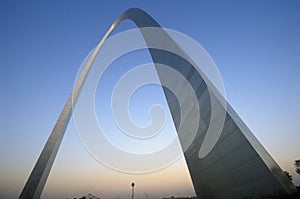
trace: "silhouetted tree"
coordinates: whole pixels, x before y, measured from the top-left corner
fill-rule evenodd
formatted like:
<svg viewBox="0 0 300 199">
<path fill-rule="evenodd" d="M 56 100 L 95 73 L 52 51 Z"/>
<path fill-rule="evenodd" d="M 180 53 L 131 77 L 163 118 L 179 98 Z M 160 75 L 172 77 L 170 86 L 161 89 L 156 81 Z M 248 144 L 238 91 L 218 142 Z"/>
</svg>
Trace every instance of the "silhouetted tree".
<svg viewBox="0 0 300 199">
<path fill-rule="evenodd" d="M 294 161 L 296 162 L 294 163 L 295 167 L 295 171 L 300 175 L 300 159 Z"/>
<path fill-rule="evenodd" d="M 284 172 L 289 179 L 290 180 L 292 181 L 292 175 L 290 175 L 288 171 L 284 171 Z"/>
</svg>

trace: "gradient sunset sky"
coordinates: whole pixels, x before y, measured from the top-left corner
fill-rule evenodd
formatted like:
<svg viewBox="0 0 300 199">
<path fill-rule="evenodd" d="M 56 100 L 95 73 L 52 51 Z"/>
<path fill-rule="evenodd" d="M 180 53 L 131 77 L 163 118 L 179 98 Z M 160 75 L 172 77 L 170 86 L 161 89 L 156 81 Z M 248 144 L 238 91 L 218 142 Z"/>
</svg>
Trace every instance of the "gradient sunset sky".
<svg viewBox="0 0 300 199">
<path fill-rule="evenodd" d="M 128 8 L 137 7 L 147 11 L 161 26 L 184 33 L 200 43 L 208 52 L 216 64 L 223 78 L 228 101 L 283 170 L 287 170 L 292 175 L 294 184 L 300 185 L 300 175 L 295 173 L 293 164 L 295 159 L 300 159 L 300 77 L 300 2 L 295 0 L 287 1 L 250 1 L 246 2 L 236 1 L 158 1 L 115 0 L 115 1 L 0 1 L 0 56 L 1 60 L 0 75 L 1 100 L 0 101 L 0 199 L 18 197 L 73 87 L 77 72 L 82 62 L 88 54 L 98 43 L 113 22 Z M 105 199 L 121 198 L 120 199 L 130 198 L 130 182 L 136 182 L 136 198 L 143 199 L 147 195 L 151 199 L 167 196 L 178 196 L 195 195 L 185 162 L 183 158 L 165 169 L 153 173 L 136 175 L 118 172 L 104 166 L 91 157 L 80 142 L 73 119 L 71 120 L 41 198 L 72 198 L 91 193 Z M 133 22 L 123 21 L 115 32 L 135 28 Z M 139 56 L 139 63 L 149 62 L 149 56 Z M 143 111 L 137 111 L 136 118 L 143 117 Z"/>
</svg>

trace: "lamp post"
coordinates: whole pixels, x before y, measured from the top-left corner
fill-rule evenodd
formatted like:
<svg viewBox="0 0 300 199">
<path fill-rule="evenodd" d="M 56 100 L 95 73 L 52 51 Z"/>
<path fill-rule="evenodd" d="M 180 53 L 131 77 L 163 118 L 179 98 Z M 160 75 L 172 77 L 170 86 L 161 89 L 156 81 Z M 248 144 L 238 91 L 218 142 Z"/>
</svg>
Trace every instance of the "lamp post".
<svg viewBox="0 0 300 199">
<path fill-rule="evenodd" d="M 135 183 L 131 183 L 132 191 L 132 199 L 134 199 L 134 189 Z"/>
</svg>

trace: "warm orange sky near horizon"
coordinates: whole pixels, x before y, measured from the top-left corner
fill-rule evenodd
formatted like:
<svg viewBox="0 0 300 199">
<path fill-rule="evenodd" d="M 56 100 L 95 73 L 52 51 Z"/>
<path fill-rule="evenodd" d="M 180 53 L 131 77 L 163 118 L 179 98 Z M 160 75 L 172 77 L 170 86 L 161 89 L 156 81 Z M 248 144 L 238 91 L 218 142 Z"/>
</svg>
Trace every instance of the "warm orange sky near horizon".
<svg viewBox="0 0 300 199">
<path fill-rule="evenodd" d="M 81 144 L 76 132 L 73 129 L 73 122 L 71 122 L 68 133 L 64 139 L 68 140 L 72 139 L 73 146 L 77 145 L 79 149 L 76 154 L 72 154 L 72 147 L 62 145 L 45 187 L 43 194 L 46 198 L 53 198 L 57 195 L 59 199 L 63 194 L 67 197 L 77 197 L 85 194 L 91 193 L 102 198 L 115 198 L 119 197 L 121 199 L 131 197 L 131 189 L 130 185 L 133 181 L 135 184 L 135 188 L 136 198 L 145 199 L 145 193 L 148 193 L 148 199 L 175 196 L 194 196 L 195 194 L 189 173 L 184 158 L 182 157 L 169 167 L 151 173 L 141 174 L 131 174 L 115 171 L 102 165 L 94 159 L 86 152 Z"/>
</svg>

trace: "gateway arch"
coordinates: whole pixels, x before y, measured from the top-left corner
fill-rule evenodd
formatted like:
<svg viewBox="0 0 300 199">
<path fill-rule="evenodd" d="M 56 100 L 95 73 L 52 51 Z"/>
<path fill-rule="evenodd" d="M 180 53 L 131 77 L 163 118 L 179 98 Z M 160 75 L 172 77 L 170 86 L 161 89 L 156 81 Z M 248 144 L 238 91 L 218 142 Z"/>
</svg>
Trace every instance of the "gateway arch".
<svg viewBox="0 0 300 199">
<path fill-rule="evenodd" d="M 185 149 L 184 154 L 192 181 L 198 198 L 203 199 L 234 199 L 253 198 L 280 197 L 291 194 L 297 191 L 295 186 L 288 179 L 278 165 L 263 147 L 229 104 L 222 103 L 223 98 L 217 91 L 209 92 L 210 82 L 195 68 L 189 57 L 181 48 L 160 26 L 152 17 L 142 10 L 136 8 L 132 8 L 123 13 L 112 25 L 97 46 L 87 62 L 78 79 L 73 90 L 64 107 L 20 195 L 19 199 L 39 199 L 42 192 L 57 153 L 71 117 L 73 110 L 72 104 L 75 105 L 84 83 L 97 54 L 110 34 L 119 23 L 126 19 L 132 20 L 139 28 L 155 27 L 160 29 L 159 36 L 161 41 L 175 49 L 180 53 L 180 56 L 160 49 L 148 48 L 160 80 L 163 84 L 166 76 L 159 66 L 161 64 L 169 66 L 184 76 L 194 91 L 197 97 L 197 105 L 201 111 L 201 114 L 193 112 L 195 105 L 186 93 L 187 87 L 178 81 L 174 81 L 174 86 L 178 88 L 184 99 L 184 104 L 180 106 L 174 95 L 167 88 L 163 87 L 164 92 L 177 132 L 181 132 L 188 131 L 190 127 L 186 125 L 184 129 L 180 129 L 181 124 L 188 124 L 196 116 L 200 117 L 196 133 L 189 146 Z M 209 127 L 215 125 L 211 119 L 213 107 L 219 107 L 219 110 L 224 110 L 223 125 L 218 138 L 207 153 L 198 152 L 207 143 Z M 155 38 L 141 31 L 147 45 L 152 42 Z M 190 111 L 190 114 L 182 115 L 182 109 Z M 180 143 L 183 144 L 184 140 L 179 136 Z"/>
</svg>

